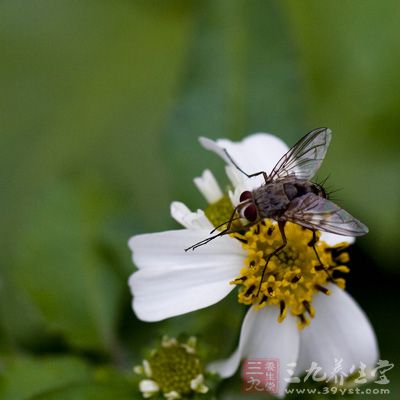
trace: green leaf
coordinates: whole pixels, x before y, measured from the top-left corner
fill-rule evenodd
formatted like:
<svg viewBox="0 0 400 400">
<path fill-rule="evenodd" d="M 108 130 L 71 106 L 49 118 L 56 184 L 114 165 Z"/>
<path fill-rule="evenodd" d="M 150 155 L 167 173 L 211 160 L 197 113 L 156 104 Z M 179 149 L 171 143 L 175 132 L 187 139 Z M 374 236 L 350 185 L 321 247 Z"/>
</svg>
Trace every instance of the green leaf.
<svg viewBox="0 0 400 400">
<path fill-rule="evenodd" d="M 16 400 L 27 399 L 42 392 L 71 385 L 81 384 L 88 381 L 91 377 L 91 371 L 88 365 L 78 358 L 67 356 L 63 357 L 49 357 L 40 359 L 36 358 L 21 357 L 15 358 L 6 358 L 2 360 L 2 371 L 0 374 L 0 397 L 9 400 Z"/>
<path fill-rule="evenodd" d="M 134 394 L 139 397 L 137 386 L 134 382 L 132 373 L 125 374 L 108 367 L 99 367 L 95 369 L 81 359 L 70 356 L 53 356 L 49 357 L 36 358 L 28 357 L 6 358 L 2 361 L 2 372 L 0 376 L 0 397 L 9 400 L 58 399 L 84 400 L 94 399 L 98 400 L 105 399 L 132 399 Z"/>
<path fill-rule="evenodd" d="M 1 51 L 4 61 L 0 67 L 1 90 L 0 181 L 7 187 L 0 198 L 2 217 L 0 239 L 2 243 L 1 263 L 0 320 L 9 342 L 30 342 L 33 336 L 43 336 L 45 330 L 61 334 L 74 346 L 112 351 L 115 344 L 115 327 L 121 291 L 128 293 L 126 280 L 132 267 L 126 243 L 129 236 L 142 225 L 154 226 L 168 219 L 168 187 L 161 158 L 160 127 L 169 109 L 180 72 L 190 25 L 190 8 L 179 2 L 160 7 L 142 2 L 51 2 L 30 3 L 5 1 L 0 6 Z"/>
<path fill-rule="evenodd" d="M 128 385 L 108 384 L 109 385 L 99 384 L 86 384 L 77 386 L 62 388 L 28 398 L 31 400 L 90 400 L 94 399 L 99 400 L 114 400 L 112 399 L 124 400 L 141 399 L 142 397 L 138 392 L 134 392 Z"/>
<path fill-rule="evenodd" d="M 44 193 L 30 214 L 32 219 L 27 220 L 27 227 L 20 241 L 15 247 L 18 255 L 14 273 L 20 285 L 27 291 L 34 303 L 38 307 L 51 330 L 64 336 L 72 345 L 92 349 L 101 348 L 109 351 L 115 344 L 114 331 L 120 296 L 126 285 L 115 269 L 117 265 L 110 265 L 109 260 L 103 258 L 99 249 L 105 216 L 109 210 L 106 197 L 100 190 L 95 190 L 95 185 L 91 182 L 73 184 L 65 182 Z"/>
</svg>

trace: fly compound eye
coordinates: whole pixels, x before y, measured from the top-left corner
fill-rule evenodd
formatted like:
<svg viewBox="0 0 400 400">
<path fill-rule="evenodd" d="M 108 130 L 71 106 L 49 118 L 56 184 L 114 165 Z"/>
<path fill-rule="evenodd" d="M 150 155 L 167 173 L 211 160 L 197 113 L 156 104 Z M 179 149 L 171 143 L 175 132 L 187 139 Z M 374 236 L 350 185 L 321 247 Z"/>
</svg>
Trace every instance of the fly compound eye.
<svg viewBox="0 0 400 400">
<path fill-rule="evenodd" d="M 241 193 L 239 201 L 242 202 L 249 199 L 252 199 L 252 193 L 249 191 L 245 191 Z"/>
<path fill-rule="evenodd" d="M 251 222 L 257 221 L 256 220 L 258 215 L 256 206 L 253 204 L 249 204 L 244 210 L 244 215 L 247 220 Z"/>
</svg>

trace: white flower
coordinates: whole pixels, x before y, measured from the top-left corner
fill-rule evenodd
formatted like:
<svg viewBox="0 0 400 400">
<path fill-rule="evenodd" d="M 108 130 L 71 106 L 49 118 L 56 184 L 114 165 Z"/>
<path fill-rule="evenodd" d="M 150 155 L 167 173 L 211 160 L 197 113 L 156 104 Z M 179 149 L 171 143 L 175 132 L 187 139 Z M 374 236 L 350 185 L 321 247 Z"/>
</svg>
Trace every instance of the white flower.
<svg viewBox="0 0 400 400">
<path fill-rule="evenodd" d="M 213 204 L 205 211 L 191 212 L 184 204 L 177 202 L 171 204 L 171 214 L 185 229 L 135 236 L 129 241 L 134 263 L 140 269 L 130 277 L 129 282 L 133 296 L 133 308 L 137 316 L 144 321 L 156 321 L 197 310 L 212 305 L 225 297 L 237 285 L 241 285 L 239 292 L 239 302 L 251 305 L 243 322 L 238 349 L 226 360 L 213 363 L 209 366 L 223 377 L 233 376 L 243 358 L 278 358 L 280 363 L 278 396 L 284 396 L 288 376 L 286 364 L 297 363 L 295 375 L 301 375 L 314 361 L 328 373 L 333 372 L 335 359 L 343 359 L 342 370 L 347 371 L 361 362 L 372 368 L 378 357 L 378 348 L 374 332 L 365 314 L 348 294 L 340 288 L 344 286 L 344 279 L 332 279 L 337 285 L 328 282 L 325 271 L 315 272 L 314 268 L 317 262 L 308 255 L 307 238 L 297 225 L 292 224 L 288 229 L 293 238 L 293 246 L 288 250 L 283 251 L 283 258 L 270 259 L 275 272 L 263 283 L 260 295 L 256 293 L 261 278 L 253 271 L 262 268 L 263 250 L 277 240 L 270 221 L 260 228 L 251 229 L 241 238 L 251 244 L 243 245 L 231 235 L 222 236 L 193 251 L 185 252 L 184 249 L 208 237 L 211 229 L 217 225 L 212 212 L 215 204 L 219 213 L 225 199 L 210 171 L 206 171 L 201 178 L 196 178 L 196 184 L 206 199 Z M 231 203 L 236 206 L 240 193 L 244 190 L 251 190 L 263 183 L 263 177 L 247 178 L 233 167 L 222 149 L 226 149 L 238 165 L 246 172 L 270 171 L 279 159 L 288 149 L 282 141 L 271 135 L 259 133 L 250 136 L 238 143 L 225 140 L 200 139 L 202 145 L 221 156 L 228 164 L 226 170 L 234 188 L 230 195 Z M 322 232 L 318 244 L 322 261 L 335 263 L 328 247 L 342 246 L 343 242 L 352 243 L 355 239 Z M 347 272 L 347 267 L 339 265 L 346 258 L 343 254 L 332 271 Z M 313 317 L 310 325 L 306 315 Z M 298 329 L 299 321 L 302 328 L 309 324 L 305 329 Z M 299 292 L 304 293 L 304 297 L 299 297 Z"/>
<path fill-rule="evenodd" d="M 202 363 L 197 353 L 196 346 L 197 339 L 191 336 L 186 342 L 182 342 L 177 339 L 163 336 L 160 346 L 152 350 L 148 360 L 143 360 L 142 364 L 138 365 L 133 368 L 134 372 L 143 378 L 139 383 L 139 388 L 144 398 L 150 398 L 159 394 L 163 395 L 164 399 L 171 400 L 184 398 L 195 393 L 203 394 L 208 392 L 209 390 L 205 383 Z"/>
</svg>

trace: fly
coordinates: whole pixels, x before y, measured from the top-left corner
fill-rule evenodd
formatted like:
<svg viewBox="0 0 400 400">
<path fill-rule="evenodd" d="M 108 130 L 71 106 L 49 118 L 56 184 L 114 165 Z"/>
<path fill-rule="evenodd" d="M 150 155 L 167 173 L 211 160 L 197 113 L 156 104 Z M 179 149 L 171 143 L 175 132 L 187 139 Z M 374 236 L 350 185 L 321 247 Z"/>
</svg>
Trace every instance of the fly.
<svg viewBox="0 0 400 400">
<path fill-rule="evenodd" d="M 264 171 L 248 174 L 240 168 L 225 149 L 223 150 L 230 161 L 238 170 L 249 178 L 262 175 L 265 182 L 259 187 L 251 191 L 245 191 L 241 194 L 239 203 L 234 209 L 230 219 L 220 226 L 214 229 L 211 234 L 217 229 L 227 225 L 222 231 L 195 244 L 184 250 L 195 249 L 218 237 L 239 231 L 231 229 L 233 220 L 245 217 L 249 223 L 240 230 L 248 228 L 267 218 L 277 221 L 282 239 L 282 244 L 269 254 L 261 276 L 261 286 L 268 263 L 272 257 L 278 254 L 287 244 L 287 239 L 285 233 L 285 226 L 286 222 L 292 222 L 312 231 L 313 235 L 309 244 L 313 249 L 322 269 L 327 270 L 322 264 L 315 246 L 318 240 L 316 234 L 316 230 L 349 236 L 361 236 L 368 233 L 368 228 L 346 211 L 328 199 L 325 191 L 321 185 L 311 182 L 319 168 L 326 154 L 331 138 L 331 131 L 327 128 L 318 128 L 308 133 L 301 139 L 285 154 L 281 157 L 269 175 Z"/>
</svg>

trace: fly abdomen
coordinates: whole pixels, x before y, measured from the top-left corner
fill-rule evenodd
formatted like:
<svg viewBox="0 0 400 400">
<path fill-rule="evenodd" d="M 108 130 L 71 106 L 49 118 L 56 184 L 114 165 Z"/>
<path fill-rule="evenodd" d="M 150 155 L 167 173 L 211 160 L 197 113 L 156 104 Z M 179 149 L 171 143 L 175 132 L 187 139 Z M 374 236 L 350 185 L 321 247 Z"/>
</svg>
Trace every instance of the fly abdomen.
<svg viewBox="0 0 400 400">
<path fill-rule="evenodd" d="M 311 182 L 305 181 L 296 181 L 294 182 L 288 182 L 283 184 L 284 191 L 287 197 L 290 201 L 298 197 L 300 197 L 308 193 L 313 193 L 321 197 L 326 197 L 325 192 L 322 187 L 318 185 Z"/>
<path fill-rule="evenodd" d="M 296 185 L 292 183 L 285 183 L 283 184 L 284 190 L 286 195 L 289 200 L 293 200 L 294 198 L 298 197 L 298 191 Z"/>
</svg>

